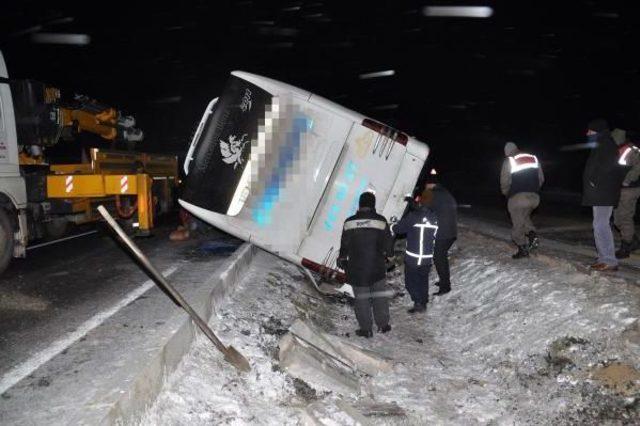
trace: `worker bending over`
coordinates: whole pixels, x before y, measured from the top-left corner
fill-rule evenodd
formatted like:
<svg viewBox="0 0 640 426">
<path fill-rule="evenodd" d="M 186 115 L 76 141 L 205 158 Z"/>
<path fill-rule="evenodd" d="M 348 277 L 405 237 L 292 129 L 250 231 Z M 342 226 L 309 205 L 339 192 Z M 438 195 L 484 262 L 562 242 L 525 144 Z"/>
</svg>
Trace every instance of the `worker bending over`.
<svg viewBox="0 0 640 426">
<path fill-rule="evenodd" d="M 539 205 L 540 201 L 539 192 L 544 180 L 542 168 L 536 156 L 526 153 L 520 152 L 515 143 L 507 142 L 504 148 L 505 159 L 502 166 L 500 177 L 500 185 L 502 194 L 508 198 L 508 209 L 512 223 L 512 238 L 518 249 L 512 258 L 517 259 L 528 257 L 531 250 L 538 246 L 538 239 L 535 228 L 531 220 L 531 214 Z"/>
</svg>

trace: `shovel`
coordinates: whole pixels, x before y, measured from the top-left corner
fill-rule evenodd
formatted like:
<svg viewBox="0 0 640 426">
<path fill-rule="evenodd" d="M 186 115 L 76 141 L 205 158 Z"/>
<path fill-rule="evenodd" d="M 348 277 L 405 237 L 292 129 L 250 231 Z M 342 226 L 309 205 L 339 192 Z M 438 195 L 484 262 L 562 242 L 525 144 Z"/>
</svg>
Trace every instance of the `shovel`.
<svg viewBox="0 0 640 426">
<path fill-rule="evenodd" d="M 117 234 L 131 253 L 144 267 L 146 271 L 158 286 L 175 302 L 185 310 L 200 329 L 211 341 L 218 350 L 224 355 L 224 359 L 240 371 L 247 372 L 251 370 L 250 364 L 246 358 L 232 346 L 225 347 L 205 322 L 176 290 L 173 286 L 169 284 L 137 246 L 121 228 L 105 208 L 102 205 L 98 207 L 98 211 L 110 226 Z"/>
</svg>

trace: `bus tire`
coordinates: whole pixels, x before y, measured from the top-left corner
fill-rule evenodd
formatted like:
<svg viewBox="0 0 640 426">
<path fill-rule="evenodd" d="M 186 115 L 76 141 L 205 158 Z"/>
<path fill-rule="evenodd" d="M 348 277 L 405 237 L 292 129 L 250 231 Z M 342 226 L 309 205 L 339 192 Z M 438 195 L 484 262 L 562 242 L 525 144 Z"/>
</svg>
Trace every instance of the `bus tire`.
<svg viewBox="0 0 640 426">
<path fill-rule="evenodd" d="M 2 274 L 7 267 L 13 256 L 14 246 L 14 234 L 12 224 L 7 211 L 0 207 L 0 274 Z"/>
</svg>

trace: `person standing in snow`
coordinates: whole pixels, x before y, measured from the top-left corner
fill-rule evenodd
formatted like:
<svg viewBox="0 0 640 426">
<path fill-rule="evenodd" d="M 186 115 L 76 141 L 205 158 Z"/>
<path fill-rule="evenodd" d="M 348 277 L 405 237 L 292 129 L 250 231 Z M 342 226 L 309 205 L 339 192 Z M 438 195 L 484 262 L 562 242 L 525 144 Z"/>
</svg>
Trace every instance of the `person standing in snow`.
<svg viewBox="0 0 640 426">
<path fill-rule="evenodd" d="M 618 262 L 616 258 L 614 240 L 610 222 L 614 206 L 618 205 L 623 177 L 622 168 L 618 163 L 618 148 L 611 135 L 607 122 L 600 118 L 589 123 L 587 134 L 588 141 L 597 145 L 591 152 L 585 166 L 583 177 L 583 192 L 582 205 L 593 207 L 593 229 L 598 258 L 596 263 L 591 265 L 591 269 L 598 271 L 614 271 L 618 269 Z"/>
<path fill-rule="evenodd" d="M 531 214 L 538 207 L 540 202 L 539 191 L 544 182 L 544 175 L 540 164 L 536 156 L 531 154 L 520 152 L 516 144 L 512 142 L 507 142 L 504 147 L 505 158 L 503 162 L 500 177 L 500 185 L 502 194 L 508 198 L 508 209 L 512 223 L 512 238 L 518 249 L 512 258 L 517 259 L 528 257 L 531 250 L 538 246 L 538 239 L 535 228 L 531 220 Z"/>
<path fill-rule="evenodd" d="M 405 270 L 405 286 L 414 304 L 407 312 L 411 313 L 425 312 L 429 297 L 428 291 L 429 281 L 429 274 L 432 262 L 436 237 L 438 229 L 436 214 L 427 207 L 426 200 L 431 194 L 424 190 L 419 200 L 419 207 L 410 210 L 399 222 L 392 224 L 391 230 L 394 235 L 405 234 L 407 239 L 407 243 L 404 260 Z"/>
<path fill-rule="evenodd" d="M 611 135 L 618 146 L 618 164 L 623 167 L 626 172 L 625 176 L 623 180 L 618 204 L 613 213 L 614 219 L 614 223 L 620 232 L 621 236 L 621 245 L 619 250 L 615 254 L 618 259 L 628 258 L 632 252 L 640 247 L 640 240 L 635 233 L 635 226 L 634 219 L 637 203 L 640 196 L 640 148 L 626 139 L 626 131 L 619 129 L 614 129 Z"/>
<path fill-rule="evenodd" d="M 425 198 L 425 205 L 435 213 L 438 226 L 438 231 L 436 235 L 433 260 L 440 281 L 433 284 L 440 289 L 433 295 L 440 296 L 449 293 L 451 289 L 448 253 L 450 248 L 457 238 L 457 203 L 454 197 L 445 187 L 440 184 L 436 170 L 432 169 L 425 182 L 426 197 Z"/>
<path fill-rule="evenodd" d="M 388 223 L 384 217 L 376 212 L 375 207 L 376 199 L 374 194 L 370 192 L 365 192 L 360 195 L 358 212 L 346 219 L 343 228 L 337 265 L 346 272 L 347 282 L 353 287 L 355 299 L 354 309 L 359 328 L 355 333 L 359 336 L 368 338 L 373 336 L 371 310 L 379 332 L 385 333 L 391 330 L 389 322 L 389 300 L 393 293 L 386 285 L 386 257 L 393 257 L 393 240 Z"/>
</svg>

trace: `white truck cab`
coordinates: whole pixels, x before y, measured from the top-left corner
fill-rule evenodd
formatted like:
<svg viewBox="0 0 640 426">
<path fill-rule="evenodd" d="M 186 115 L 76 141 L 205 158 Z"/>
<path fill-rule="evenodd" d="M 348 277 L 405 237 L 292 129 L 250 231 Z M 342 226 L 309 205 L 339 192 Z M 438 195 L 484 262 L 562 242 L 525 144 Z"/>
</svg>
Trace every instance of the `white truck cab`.
<svg viewBox="0 0 640 426">
<path fill-rule="evenodd" d="M 24 256 L 27 242 L 26 215 L 27 197 L 25 181 L 20 172 L 16 123 L 7 69 L 2 53 L 0 51 L 0 272 L 4 269 L 13 256 L 20 257 Z"/>
</svg>

